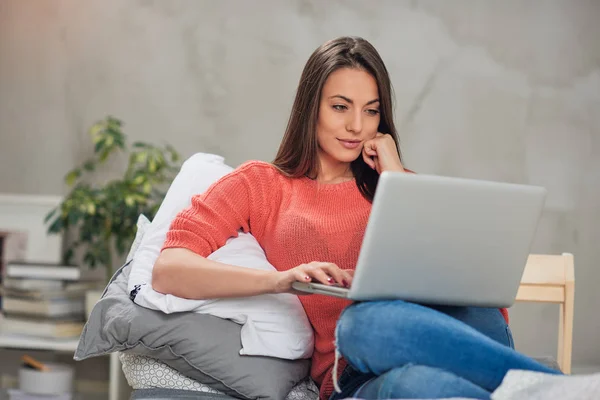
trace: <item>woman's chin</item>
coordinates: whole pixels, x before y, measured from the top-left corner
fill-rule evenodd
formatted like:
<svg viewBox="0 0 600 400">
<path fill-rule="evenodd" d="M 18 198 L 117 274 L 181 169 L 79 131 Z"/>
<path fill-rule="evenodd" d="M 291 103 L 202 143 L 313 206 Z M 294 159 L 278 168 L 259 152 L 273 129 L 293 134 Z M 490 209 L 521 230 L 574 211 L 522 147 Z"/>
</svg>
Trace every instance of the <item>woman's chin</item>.
<svg viewBox="0 0 600 400">
<path fill-rule="evenodd" d="M 360 149 L 336 149 L 337 151 L 328 152 L 324 152 L 320 155 L 324 155 L 331 160 L 340 163 L 351 163 L 362 155 L 362 148 Z"/>
<path fill-rule="evenodd" d="M 349 151 L 351 150 L 344 150 L 346 151 L 342 151 L 335 154 L 335 159 L 343 163 L 350 163 L 354 161 L 359 157 L 361 156 L 361 150 L 355 150 Z"/>
</svg>

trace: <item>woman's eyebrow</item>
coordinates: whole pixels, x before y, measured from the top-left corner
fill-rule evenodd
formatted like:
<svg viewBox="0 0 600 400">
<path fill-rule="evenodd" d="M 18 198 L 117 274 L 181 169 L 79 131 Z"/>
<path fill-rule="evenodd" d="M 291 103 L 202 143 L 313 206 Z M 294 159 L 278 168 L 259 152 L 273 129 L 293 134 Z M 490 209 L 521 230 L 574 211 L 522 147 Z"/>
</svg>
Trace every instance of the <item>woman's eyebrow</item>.
<svg viewBox="0 0 600 400">
<path fill-rule="evenodd" d="M 345 96 L 339 94 L 335 94 L 337 95 L 330 96 L 330 100 L 332 98 L 340 98 L 351 104 L 354 104 L 353 100 Z M 379 99 L 377 98 L 367 102 L 366 105 L 369 105 L 374 103 L 379 102 Z"/>
</svg>

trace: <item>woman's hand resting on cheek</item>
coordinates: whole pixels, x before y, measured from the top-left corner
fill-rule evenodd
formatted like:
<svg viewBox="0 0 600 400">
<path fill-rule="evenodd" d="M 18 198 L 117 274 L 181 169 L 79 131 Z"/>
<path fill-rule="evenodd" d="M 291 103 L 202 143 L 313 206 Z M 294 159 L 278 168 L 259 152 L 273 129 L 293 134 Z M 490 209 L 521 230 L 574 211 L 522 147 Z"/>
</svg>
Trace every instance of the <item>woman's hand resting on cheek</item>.
<svg viewBox="0 0 600 400">
<path fill-rule="evenodd" d="M 286 271 L 274 273 L 274 293 L 291 293 L 300 294 L 292 289 L 293 282 L 302 282 L 307 283 L 311 282 L 320 283 L 327 285 L 332 285 L 337 284 L 343 287 L 350 287 L 353 276 L 353 271 L 342 270 L 336 265 L 332 263 L 320 262 L 311 262 L 307 264 L 302 264 L 296 267 Z"/>
<path fill-rule="evenodd" d="M 363 159 L 371 168 L 376 170 L 380 174 L 384 171 L 397 171 L 404 172 L 404 169 L 400 160 L 395 141 L 391 135 L 387 134 L 377 133 L 376 137 L 365 142 L 362 153 Z"/>
</svg>

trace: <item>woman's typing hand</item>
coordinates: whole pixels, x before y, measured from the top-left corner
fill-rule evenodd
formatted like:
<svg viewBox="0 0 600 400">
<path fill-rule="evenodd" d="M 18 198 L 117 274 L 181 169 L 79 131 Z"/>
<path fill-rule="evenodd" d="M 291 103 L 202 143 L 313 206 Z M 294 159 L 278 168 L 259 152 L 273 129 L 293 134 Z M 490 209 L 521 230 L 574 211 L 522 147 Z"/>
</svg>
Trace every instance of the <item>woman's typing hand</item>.
<svg viewBox="0 0 600 400">
<path fill-rule="evenodd" d="M 347 288 L 351 285 L 353 276 L 352 271 L 344 270 L 340 269 L 336 264 L 324 262 L 311 262 L 306 264 L 302 264 L 289 270 L 275 273 L 273 286 L 275 293 L 282 293 L 291 292 L 296 293 L 292 288 L 293 282 L 302 282 L 307 283 L 311 282 L 320 283 L 327 285 L 339 285 Z"/>
</svg>

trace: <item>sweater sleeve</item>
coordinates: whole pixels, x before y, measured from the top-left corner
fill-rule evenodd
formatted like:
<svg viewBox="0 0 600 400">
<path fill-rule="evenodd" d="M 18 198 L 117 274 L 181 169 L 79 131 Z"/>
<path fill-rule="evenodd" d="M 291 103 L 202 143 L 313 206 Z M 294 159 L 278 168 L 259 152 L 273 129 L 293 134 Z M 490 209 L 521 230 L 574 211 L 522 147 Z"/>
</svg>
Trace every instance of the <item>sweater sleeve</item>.
<svg viewBox="0 0 600 400">
<path fill-rule="evenodd" d="M 265 194 L 270 192 L 263 185 L 273 181 L 270 173 L 272 169 L 267 163 L 249 162 L 223 177 L 215 183 L 204 193 L 193 196 L 189 207 L 178 214 L 171 224 L 162 249 L 171 248 L 186 248 L 202 256 L 206 257 L 224 245 L 229 238 L 236 236 L 240 229 L 247 233 L 259 225 L 264 212 L 267 208 Z"/>
</svg>

